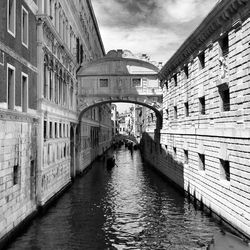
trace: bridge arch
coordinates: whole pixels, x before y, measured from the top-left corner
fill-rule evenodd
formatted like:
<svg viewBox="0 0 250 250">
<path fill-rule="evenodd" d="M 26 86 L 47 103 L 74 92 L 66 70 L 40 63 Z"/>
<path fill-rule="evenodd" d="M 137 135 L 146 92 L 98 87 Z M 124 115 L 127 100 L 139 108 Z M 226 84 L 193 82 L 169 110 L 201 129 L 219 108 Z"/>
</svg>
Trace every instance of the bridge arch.
<svg viewBox="0 0 250 250">
<path fill-rule="evenodd" d="M 155 112 L 157 119 L 157 123 L 161 128 L 162 120 L 162 91 L 158 77 L 159 69 L 153 64 L 148 61 L 150 60 L 143 60 L 135 56 L 130 51 L 113 50 L 108 52 L 106 56 L 81 67 L 78 72 L 77 76 L 79 84 L 78 93 L 78 107 L 79 121 L 80 121 L 85 111 L 92 107 L 107 103 L 114 103 L 121 102 L 138 104 L 147 107 Z"/>
<path fill-rule="evenodd" d="M 154 111 L 157 119 L 156 126 L 157 129 L 161 129 L 162 127 L 162 112 L 161 107 L 159 103 L 153 102 L 149 100 L 133 100 L 132 98 L 128 99 L 124 98 L 122 99 L 116 98 L 118 99 L 112 98 L 113 99 L 109 98 L 105 99 L 105 98 L 100 99 L 102 100 L 92 100 L 92 102 L 89 102 L 88 105 L 85 104 L 81 106 L 79 106 L 78 113 L 79 111 L 78 119 L 80 123 L 85 112 L 90 109 L 94 107 L 106 104 L 117 103 L 131 103 L 140 105 L 148 108 Z"/>
</svg>

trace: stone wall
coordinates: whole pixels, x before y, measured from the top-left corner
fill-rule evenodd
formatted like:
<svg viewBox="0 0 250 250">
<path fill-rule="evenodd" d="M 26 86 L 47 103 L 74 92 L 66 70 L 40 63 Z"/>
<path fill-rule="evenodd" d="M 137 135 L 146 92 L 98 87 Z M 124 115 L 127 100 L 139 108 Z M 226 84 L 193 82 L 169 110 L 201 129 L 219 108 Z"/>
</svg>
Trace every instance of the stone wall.
<svg viewBox="0 0 250 250">
<path fill-rule="evenodd" d="M 161 132 L 161 147 L 156 147 L 157 163 L 156 168 L 182 188 L 184 189 L 226 221 L 245 234 L 250 237 L 250 184 L 249 180 L 250 170 L 250 87 L 249 69 L 250 63 L 250 21 L 249 14 L 250 4 L 246 0 L 232 9 L 233 0 L 229 1 L 221 1 L 192 35 L 187 40 L 163 68 L 161 72 L 163 92 L 163 128 Z M 231 16 L 223 15 L 230 10 Z"/>
<path fill-rule="evenodd" d="M 13 229 L 29 215 L 36 210 L 36 160 L 37 154 L 36 150 L 37 130 L 37 125 L 33 120 L 23 116 L 20 116 L 18 120 L 13 119 L 13 113 L 9 114 L 5 114 L 5 119 L 0 119 L 0 215 L 0 238 Z"/>
</svg>

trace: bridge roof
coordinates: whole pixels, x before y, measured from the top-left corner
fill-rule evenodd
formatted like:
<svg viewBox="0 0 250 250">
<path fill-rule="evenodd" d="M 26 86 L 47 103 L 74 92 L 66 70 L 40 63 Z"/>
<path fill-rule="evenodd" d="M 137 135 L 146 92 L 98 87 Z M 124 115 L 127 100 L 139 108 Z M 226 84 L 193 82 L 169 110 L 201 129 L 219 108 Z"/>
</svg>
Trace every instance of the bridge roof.
<svg viewBox="0 0 250 250">
<path fill-rule="evenodd" d="M 151 63 L 147 61 L 141 60 L 133 56 L 131 52 L 118 50 L 118 51 L 113 50 L 108 52 L 108 54 L 104 57 L 90 63 L 81 67 L 78 73 L 78 76 L 117 76 L 150 75 L 158 75 L 159 70 L 156 66 Z"/>
</svg>

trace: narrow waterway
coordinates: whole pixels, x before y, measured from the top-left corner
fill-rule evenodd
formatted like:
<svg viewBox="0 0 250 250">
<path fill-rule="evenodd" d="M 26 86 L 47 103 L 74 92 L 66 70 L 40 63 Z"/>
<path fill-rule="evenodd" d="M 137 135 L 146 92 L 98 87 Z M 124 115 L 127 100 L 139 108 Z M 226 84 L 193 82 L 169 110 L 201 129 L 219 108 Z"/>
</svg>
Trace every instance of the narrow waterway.
<svg viewBox="0 0 250 250">
<path fill-rule="evenodd" d="M 142 163 L 139 151 L 134 151 L 133 155 L 123 147 L 113 153 L 118 166 L 109 171 L 101 160 L 95 162 L 91 170 L 83 177 L 76 180 L 73 185 L 44 216 L 36 218 L 28 229 L 10 245 L 9 249 L 25 250 L 32 249 L 46 250 L 81 249 L 85 250 L 124 249 L 174 249 L 178 250 L 187 249 L 204 249 L 203 244 L 210 242 L 213 236 L 221 230 L 218 224 L 199 210 L 195 210 L 192 204 L 169 184 L 157 174 Z"/>
</svg>

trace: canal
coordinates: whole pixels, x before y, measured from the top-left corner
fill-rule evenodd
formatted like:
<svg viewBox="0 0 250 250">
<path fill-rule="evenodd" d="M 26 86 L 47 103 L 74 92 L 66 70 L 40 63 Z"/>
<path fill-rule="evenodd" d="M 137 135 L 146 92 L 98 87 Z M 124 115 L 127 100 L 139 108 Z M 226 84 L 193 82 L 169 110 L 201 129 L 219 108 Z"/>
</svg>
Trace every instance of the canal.
<svg viewBox="0 0 250 250">
<path fill-rule="evenodd" d="M 77 179 L 69 190 L 49 209 L 45 215 L 36 218 L 28 229 L 11 244 L 8 249 L 25 250 L 31 249 L 48 250 L 78 249 L 89 250 L 122 249 L 207 249 L 202 246 L 210 242 L 214 234 L 219 233 L 221 229 L 217 223 L 200 211 L 195 209 L 192 203 L 156 173 L 142 163 L 140 152 L 135 150 L 132 155 L 124 147 L 114 152 L 115 159 L 118 166 L 109 171 L 101 160 L 94 162 L 90 171 L 81 178 Z"/>
</svg>

